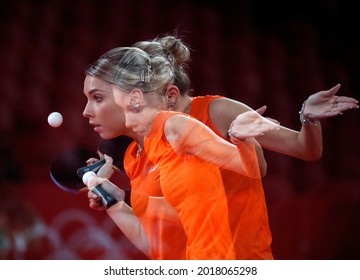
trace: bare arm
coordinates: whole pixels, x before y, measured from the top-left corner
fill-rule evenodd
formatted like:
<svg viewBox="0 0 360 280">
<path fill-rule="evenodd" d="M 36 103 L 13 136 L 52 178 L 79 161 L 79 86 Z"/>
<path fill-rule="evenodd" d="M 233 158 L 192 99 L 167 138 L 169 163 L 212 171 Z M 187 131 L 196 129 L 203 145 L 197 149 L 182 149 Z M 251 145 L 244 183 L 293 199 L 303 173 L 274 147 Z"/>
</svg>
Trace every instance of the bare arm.
<svg viewBox="0 0 360 280">
<path fill-rule="evenodd" d="M 150 257 L 150 248 L 149 241 L 141 224 L 136 216 L 133 212 L 130 206 L 127 205 L 124 201 L 125 196 L 124 191 L 119 188 L 109 181 L 109 180 L 98 177 L 90 180 L 89 185 L 91 187 L 99 184 L 115 198 L 120 202 L 115 204 L 105 211 L 118 227 L 131 242 L 142 252 L 148 257 Z M 89 191 L 88 195 L 90 202 L 90 207 L 96 209 L 100 209 L 96 198 L 93 193 Z"/>
<path fill-rule="evenodd" d="M 209 127 L 192 117 L 179 114 L 180 115 L 174 115 L 167 119 L 164 129 L 167 140 L 178 154 L 192 154 L 205 161 L 210 162 L 218 166 L 243 175 L 253 178 L 259 178 L 260 176 L 257 156 L 255 152 L 255 148 L 253 143 L 242 141 L 237 145 L 232 144 L 215 134 Z"/>
<path fill-rule="evenodd" d="M 259 112 L 264 113 L 262 112 L 266 110 L 265 106 L 257 111 L 251 110 L 247 111 L 238 115 L 233 121 L 230 126 L 228 132 L 228 137 L 230 137 L 231 142 L 237 144 L 241 141 L 245 141 L 254 143 L 258 159 L 261 176 L 264 177 L 266 174 L 267 168 L 267 164 L 264 155 L 262 147 L 254 137 L 261 135 L 271 130 L 275 130 L 279 129 L 279 123 L 268 119 L 261 116 Z"/>
<path fill-rule="evenodd" d="M 286 155 L 305 160 L 316 160 L 320 158 L 322 154 L 322 131 L 320 123 L 317 125 L 302 125 L 301 131 L 298 131 L 282 126 L 277 130 L 268 131 L 262 135 L 257 136 L 256 139 L 263 148 Z M 357 104 L 357 100 L 349 97 L 335 95 L 338 91 L 341 85 L 337 85 L 328 90 L 318 92 L 310 96 L 307 101 L 304 113 L 307 117 L 315 119 L 323 119 L 339 115 L 348 109 L 358 108 Z M 240 114 L 246 111 L 252 110 L 250 107 L 240 102 L 226 98 L 212 100 L 209 110 L 210 119 L 222 134 L 225 136 L 230 125 L 235 118 Z M 337 102 L 335 107 L 335 101 Z"/>
</svg>

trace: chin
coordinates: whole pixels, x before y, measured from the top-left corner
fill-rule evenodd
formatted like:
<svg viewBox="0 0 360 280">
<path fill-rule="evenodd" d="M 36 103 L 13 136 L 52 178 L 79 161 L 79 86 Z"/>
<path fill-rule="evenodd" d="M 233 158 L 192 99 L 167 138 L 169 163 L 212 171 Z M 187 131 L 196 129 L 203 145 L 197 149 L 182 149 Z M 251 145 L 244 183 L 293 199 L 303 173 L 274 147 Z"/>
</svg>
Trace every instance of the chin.
<svg viewBox="0 0 360 280">
<path fill-rule="evenodd" d="M 116 134 L 112 133 L 110 134 L 108 133 L 103 133 L 98 135 L 100 136 L 100 137 L 105 140 L 110 140 L 118 137 L 124 135 L 122 134 L 118 134 L 114 133 Z"/>
<path fill-rule="evenodd" d="M 115 136 L 113 136 L 109 134 L 103 133 L 99 133 L 99 135 L 102 139 L 107 140 L 115 138 L 113 137 Z"/>
</svg>

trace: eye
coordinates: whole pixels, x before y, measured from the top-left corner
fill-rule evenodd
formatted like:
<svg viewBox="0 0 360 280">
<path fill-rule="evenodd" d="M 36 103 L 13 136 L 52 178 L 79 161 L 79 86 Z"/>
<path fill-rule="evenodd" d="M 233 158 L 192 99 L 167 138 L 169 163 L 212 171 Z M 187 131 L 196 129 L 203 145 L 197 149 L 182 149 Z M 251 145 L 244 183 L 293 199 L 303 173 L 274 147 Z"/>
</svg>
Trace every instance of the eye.
<svg viewBox="0 0 360 280">
<path fill-rule="evenodd" d="M 94 95 L 93 98 L 95 101 L 99 103 L 100 102 L 104 99 L 103 98 L 101 95 Z"/>
</svg>

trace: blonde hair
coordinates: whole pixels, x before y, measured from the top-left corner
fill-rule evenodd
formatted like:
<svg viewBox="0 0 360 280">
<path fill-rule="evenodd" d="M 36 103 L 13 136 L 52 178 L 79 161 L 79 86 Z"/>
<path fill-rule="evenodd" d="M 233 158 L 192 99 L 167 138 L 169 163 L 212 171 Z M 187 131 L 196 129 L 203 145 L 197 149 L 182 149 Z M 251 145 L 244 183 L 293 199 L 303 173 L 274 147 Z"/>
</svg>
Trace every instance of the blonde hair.
<svg viewBox="0 0 360 280">
<path fill-rule="evenodd" d="M 191 84 L 189 76 L 187 72 L 188 66 L 189 61 L 190 63 L 190 49 L 180 39 L 173 36 L 166 36 L 162 37 L 158 37 L 153 40 L 145 41 L 140 41 L 132 45 L 143 50 L 151 57 L 161 56 L 168 60 L 171 64 L 174 75 L 174 83 L 179 89 L 181 94 L 189 94 L 191 90 Z"/>
<path fill-rule="evenodd" d="M 146 52 L 136 47 L 120 47 L 112 49 L 104 54 L 87 68 L 86 74 L 94 76 L 100 79 L 115 85 L 124 90 L 129 91 L 135 88 L 141 89 L 144 93 L 156 91 L 165 87 L 166 85 L 174 83 L 174 75 L 171 63 L 164 56 L 154 56 L 150 57 Z"/>
</svg>

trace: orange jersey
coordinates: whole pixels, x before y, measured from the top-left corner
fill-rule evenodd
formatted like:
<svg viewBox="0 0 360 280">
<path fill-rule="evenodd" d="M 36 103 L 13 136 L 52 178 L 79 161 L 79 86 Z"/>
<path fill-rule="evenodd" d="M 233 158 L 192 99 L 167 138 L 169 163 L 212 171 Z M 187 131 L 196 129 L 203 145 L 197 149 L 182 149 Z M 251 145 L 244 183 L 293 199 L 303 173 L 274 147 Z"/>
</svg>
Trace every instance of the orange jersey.
<svg viewBox="0 0 360 280">
<path fill-rule="evenodd" d="M 273 259 L 270 245 L 272 240 L 268 222 L 267 209 L 261 179 L 251 179 L 247 177 L 224 169 L 220 169 L 227 198 L 229 211 L 228 219 L 231 229 L 233 238 L 233 242 L 236 252 L 236 259 Z M 146 230 L 150 240 L 152 255 L 152 259 L 181 259 L 185 258 L 184 245 L 187 241 L 185 234 L 179 225 L 173 220 L 172 227 L 162 225 L 164 219 L 158 216 L 154 220 L 144 216 L 140 216 L 140 220 L 142 219 L 143 224 L 147 224 Z M 159 186 L 160 176 L 158 168 L 154 169 L 155 164 L 150 161 L 143 153 L 136 157 L 137 149 L 137 145 L 134 141 L 129 147 L 124 159 L 125 170 L 132 181 L 132 188 L 146 188 L 152 192 L 157 192 L 160 197 Z M 208 108 L 211 101 L 222 96 L 203 96 L 193 98 L 190 114 L 210 127 L 216 134 L 221 135 L 213 124 L 209 118 Z M 132 193 L 132 207 L 141 206 L 141 203 L 135 202 L 140 198 L 136 191 Z M 171 254 L 163 248 L 168 248 L 172 246 L 173 250 Z M 177 237 L 178 242 L 172 243 L 172 235 Z M 208 178 L 207 173 L 201 177 L 199 173 L 198 178 Z"/>
<path fill-rule="evenodd" d="M 221 172 L 227 196 L 229 208 L 229 220 L 234 240 L 234 244 L 236 251 L 236 259 L 273 259 L 271 247 L 272 236 L 269 225 L 266 202 L 261 178 L 257 179 L 253 179 L 221 168 Z M 220 133 L 211 121 L 209 115 L 209 105 L 214 99 L 223 97 L 216 95 L 194 97 L 192 102 L 190 115 L 191 115 L 211 128 L 215 133 L 222 137 Z"/>
<path fill-rule="evenodd" d="M 167 201 L 163 196 L 159 180 L 160 176 L 158 166 L 150 161 L 143 150 L 140 155 L 137 152 L 138 148 L 136 142 L 132 142 L 128 148 L 124 158 L 124 167 L 127 174 L 130 179 L 131 189 L 131 206 L 135 214 L 138 218 L 144 229 L 149 240 L 151 253 L 150 258 L 154 260 L 179 259 L 186 259 L 186 248 L 187 238 L 179 217 L 176 211 Z"/>
<path fill-rule="evenodd" d="M 137 157 L 135 144 L 131 145 L 126 154 L 125 167 L 130 179 L 132 189 L 131 196 L 131 205 L 143 226 L 148 236 L 150 242 L 152 259 L 235 259 L 235 251 L 233 246 L 232 235 L 228 219 L 228 206 L 224 188 L 219 168 L 213 164 L 209 163 L 189 154 L 177 155 L 164 136 L 164 124 L 167 118 L 178 113 L 172 112 L 160 112 L 156 118 L 149 136 L 145 138 L 143 152 Z"/>
</svg>

